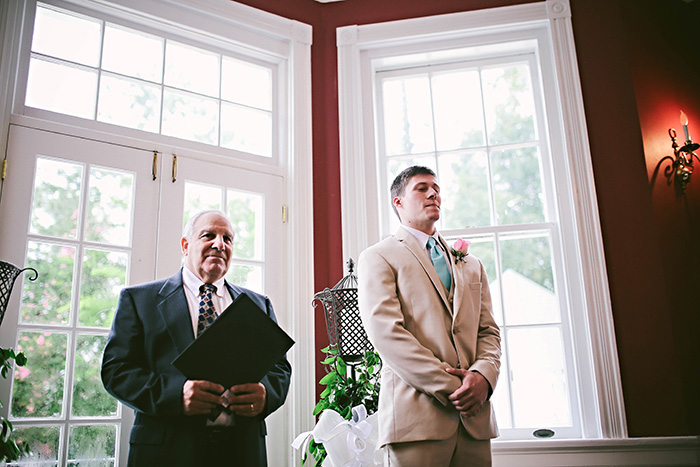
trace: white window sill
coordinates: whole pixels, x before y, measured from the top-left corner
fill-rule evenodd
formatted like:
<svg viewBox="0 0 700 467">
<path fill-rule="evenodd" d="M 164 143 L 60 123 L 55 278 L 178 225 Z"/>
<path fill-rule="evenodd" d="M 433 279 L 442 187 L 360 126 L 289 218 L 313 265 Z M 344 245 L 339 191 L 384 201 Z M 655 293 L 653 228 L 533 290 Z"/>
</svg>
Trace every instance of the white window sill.
<svg viewBox="0 0 700 467">
<path fill-rule="evenodd" d="M 494 467 L 503 466 L 536 467 L 555 466 L 597 466 L 614 465 L 618 466 L 631 465 L 697 466 L 700 459 L 700 437 L 654 437 L 648 438 L 557 440 L 497 441 L 492 442 Z"/>
</svg>

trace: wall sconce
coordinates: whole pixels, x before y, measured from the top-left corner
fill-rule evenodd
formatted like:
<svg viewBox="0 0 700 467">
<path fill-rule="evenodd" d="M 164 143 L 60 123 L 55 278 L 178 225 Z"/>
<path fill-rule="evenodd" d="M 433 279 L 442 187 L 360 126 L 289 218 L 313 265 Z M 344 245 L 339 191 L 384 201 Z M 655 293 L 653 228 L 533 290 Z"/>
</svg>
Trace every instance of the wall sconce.
<svg viewBox="0 0 700 467">
<path fill-rule="evenodd" d="M 680 122 L 684 129 L 685 142 L 683 146 L 679 147 L 676 138 L 676 131 L 673 127 L 668 131 L 672 141 L 672 147 L 674 151 L 674 158 L 672 158 L 672 166 L 667 168 L 664 172 L 669 179 L 674 172 L 676 180 L 679 184 L 683 194 L 686 194 L 686 186 L 690 181 L 693 170 L 693 156 L 700 161 L 700 158 L 693 152 L 700 148 L 700 144 L 694 143 L 689 135 L 688 124 L 688 119 L 685 113 L 681 109 L 680 116 Z"/>
</svg>

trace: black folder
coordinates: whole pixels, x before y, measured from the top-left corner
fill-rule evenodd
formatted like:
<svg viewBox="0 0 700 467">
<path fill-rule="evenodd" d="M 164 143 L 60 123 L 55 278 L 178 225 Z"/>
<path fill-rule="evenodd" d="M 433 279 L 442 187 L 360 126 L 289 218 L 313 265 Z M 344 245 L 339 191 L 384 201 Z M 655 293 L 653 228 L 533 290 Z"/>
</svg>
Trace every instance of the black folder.
<svg viewBox="0 0 700 467">
<path fill-rule="evenodd" d="M 220 384 L 227 388 L 239 384 L 259 382 L 295 342 L 246 294 L 242 292 L 228 308 L 171 363 L 190 380 L 205 380 Z"/>
</svg>

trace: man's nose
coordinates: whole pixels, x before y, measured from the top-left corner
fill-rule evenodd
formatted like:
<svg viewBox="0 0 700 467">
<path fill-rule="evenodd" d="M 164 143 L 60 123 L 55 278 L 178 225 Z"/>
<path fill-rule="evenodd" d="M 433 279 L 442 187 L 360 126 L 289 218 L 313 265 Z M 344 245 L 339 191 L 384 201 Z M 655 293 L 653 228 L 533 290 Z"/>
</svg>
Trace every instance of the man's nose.
<svg viewBox="0 0 700 467">
<path fill-rule="evenodd" d="M 430 188 L 428 197 L 432 199 L 432 198 L 436 198 L 438 194 L 436 190 Z"/>
<path fill-rule="evenodd" d="M 224 245 L 223 237 L 219 235 L 217 235 L 214 240 L 213 245 L 213 247 L 217 249 L 222 250 Z"/>
</svg>

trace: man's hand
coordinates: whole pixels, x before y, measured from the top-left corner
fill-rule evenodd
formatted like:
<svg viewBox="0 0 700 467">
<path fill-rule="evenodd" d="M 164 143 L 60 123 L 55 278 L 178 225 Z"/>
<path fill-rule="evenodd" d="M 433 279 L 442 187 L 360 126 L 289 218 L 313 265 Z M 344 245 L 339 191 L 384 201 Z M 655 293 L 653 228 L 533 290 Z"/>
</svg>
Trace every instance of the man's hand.
<svg viewBox="0 0 700 467">
<path fill-rule="evenodd" d="M 241 416 L 252 417 L 256 416 L 264 410 L 266 399 L 266 390 L 264 385 L 260 383 L 250 383 L 233 386 L 228 390 L 225 399 L 224 404 L 229 411 Z"/>
<path fill-rule="evenodd" d="M 183 387 L 183 413 L 186 415 L 201 415 L 210 413 L 216 406 L 220 405 L 221 401 L 220 395 L 224 392 L 224 387 L 218 384 L 207 381 L 197 380 L 187 380 Z"/>
<path fill-rule="evenodd" d="M 462 385 L 448 397 L 457 410 L 463 415 L 468 417 L 473 416 L 487 399 L 490 385 L 482 374 L 462 369 L 449 368 L 445 370 L 450 374 L 457 376 L 462 380 Z"/>
</svg>

